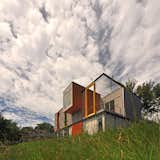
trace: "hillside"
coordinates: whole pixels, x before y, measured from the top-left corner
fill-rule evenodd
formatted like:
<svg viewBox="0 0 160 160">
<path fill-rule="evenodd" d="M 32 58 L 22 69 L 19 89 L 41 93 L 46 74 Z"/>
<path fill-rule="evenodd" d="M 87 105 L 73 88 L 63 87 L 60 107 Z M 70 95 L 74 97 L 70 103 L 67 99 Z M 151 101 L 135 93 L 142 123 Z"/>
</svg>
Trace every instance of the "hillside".
<svg viewBox="0 0 160 160">
<path fill-rule="evenodd" d="M 160 126 L 154 123 L 148 122 L 140 122 L 142 123 L 134 124 L 128 128 L 114 130 L 110 130 L 104 133 L 100 133 L 92 136 L 86 135 L 77 136 L 77 137 L 56 138 L 30 142 L 16 145 L 4 148 L 1 147 L 0 159 L 3 160 L 11 159 L 16 160 L 81 160 L 104 160 L 102 159 L 109 160 L 160 160 Z"/>
</svg>

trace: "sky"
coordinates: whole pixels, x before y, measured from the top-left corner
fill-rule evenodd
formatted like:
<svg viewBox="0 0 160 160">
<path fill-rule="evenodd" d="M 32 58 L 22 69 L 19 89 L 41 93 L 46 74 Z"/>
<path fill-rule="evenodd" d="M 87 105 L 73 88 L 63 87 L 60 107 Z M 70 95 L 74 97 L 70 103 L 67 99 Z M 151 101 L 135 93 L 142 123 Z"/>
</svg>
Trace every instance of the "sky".
<svg viewBox="0 0 160 160">
<path fill-rule="evenodd" d="M 135 79 L 140 83 L 151 80 L 159 81 L 160 77 L 160 23 L 159 19 L 160 13 L 160 0 L 67 0 L 0 0 L 0 92 L 0 96 L 9 98 L 15 105 L 25 107 L 39 113 L 42 113 L 49 117 L 53 116 L 55 112 L 62 107 L 62 91 L 72 80 L 85 86 L 103 72 L 113 77 L 117 80 L 124 82 L 130 79 Z"/>
</svg>

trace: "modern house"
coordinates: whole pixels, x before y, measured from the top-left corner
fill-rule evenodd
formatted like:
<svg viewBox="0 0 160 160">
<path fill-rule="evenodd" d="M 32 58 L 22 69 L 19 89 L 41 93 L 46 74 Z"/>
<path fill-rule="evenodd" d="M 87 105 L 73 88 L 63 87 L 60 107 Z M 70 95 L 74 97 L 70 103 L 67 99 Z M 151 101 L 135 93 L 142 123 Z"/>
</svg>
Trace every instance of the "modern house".
<svg viewBox="0 0 160 160">
<path fill-rule="evenodd" d="M 135 94 L 128 91 L 125 86 L 115 80 L 104 73 L 97 78 L 97 79 L 92 82 L 86 87 L 80 85 L 73 82 L 64 90 L 63 95 L 63 106 L 55 115 L 55 130 L 58 135 L 75 135 L 79 134 L 83 132 L 87 132 L 89 134 L 97 133 L 99 131 L 104 131 L 112 127 L 122 127 L 127 126 L 130 122 L 141 119 L 141 103 L 139 98 Z"/>
</svg>

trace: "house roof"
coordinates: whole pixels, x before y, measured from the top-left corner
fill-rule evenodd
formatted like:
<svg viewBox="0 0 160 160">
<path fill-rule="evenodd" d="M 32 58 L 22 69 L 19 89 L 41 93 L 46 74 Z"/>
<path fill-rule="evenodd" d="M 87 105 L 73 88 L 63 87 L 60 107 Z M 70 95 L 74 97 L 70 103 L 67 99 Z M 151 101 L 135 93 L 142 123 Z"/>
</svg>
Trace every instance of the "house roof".
<svg viewBox="0 0 160 160">
<path fill-rule="evenodd" d="M 111 77 L 104 73 L 101 74 L 101 75 L 96 78 L 93 82 L 97 81 L 97 80 L 103 76 L 105 76 L 109 79 L 113 81 L 121 86 L 125 88 L 125 86 L 121 83 L 115 80 Z"/>
</svg>

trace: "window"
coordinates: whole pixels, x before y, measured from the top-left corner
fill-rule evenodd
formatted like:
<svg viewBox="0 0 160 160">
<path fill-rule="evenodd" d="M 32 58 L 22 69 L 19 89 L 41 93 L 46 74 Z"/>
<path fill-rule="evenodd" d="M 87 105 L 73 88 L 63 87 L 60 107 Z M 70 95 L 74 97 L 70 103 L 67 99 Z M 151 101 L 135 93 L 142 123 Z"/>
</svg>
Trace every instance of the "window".
<svg viewBox="0 0 160 160">
<path fill-rule="evenodd" d="M 114 100 L 113 100 L 111 101 L 110 102 L 110 111 L 113 112 L 115 111 L 114 102 Z"/>
<path fill-rule="evenodd" d="M 109 102 L 107 103 L 105 103 L 105 108 L 108 112 L 109 110 Z"/>
<path fill-rule="evenodd" d="M 65 111 L 64 116 L 65 116 L 64 119 L 64 126 L 67 126 L 67 113 Z"/>
<path fill-rule="evenodd" d="M 63 95 L 63 107 L 66 108 L 71 106 L 72 104 L 72 84 L 71 84 L 64 90 Z"/>
<path fill-rule="evenodd" d="M 102 118 L 99 118 L 98 121 L 98 131 L 102 131 Z"/>
<path fill-rule="evenodd" d="M 82 119 L 82 112 L 81 111 L 77 111 L 77 112 L 72 113 L 72 123 L 73 123 L 77 122 Z"/>
<path fill-rule="evenodd" d="M 115 112 L 115 107 L 114 100 L 111 101 L 106 103 L 105 104 L 105 110 L 111 112 Z"/>
</svg>

